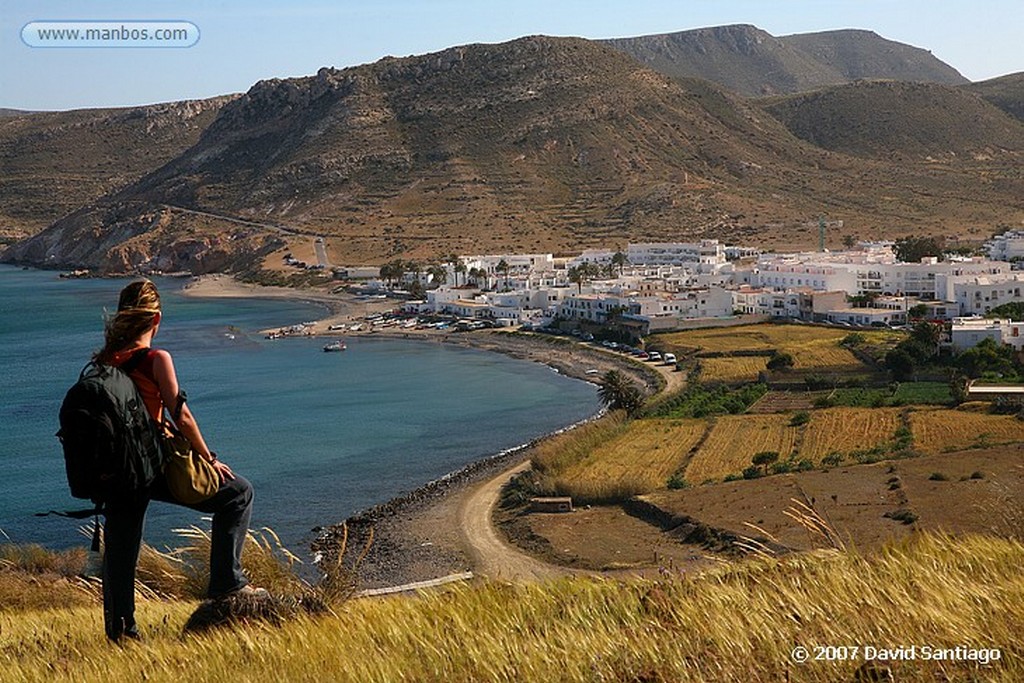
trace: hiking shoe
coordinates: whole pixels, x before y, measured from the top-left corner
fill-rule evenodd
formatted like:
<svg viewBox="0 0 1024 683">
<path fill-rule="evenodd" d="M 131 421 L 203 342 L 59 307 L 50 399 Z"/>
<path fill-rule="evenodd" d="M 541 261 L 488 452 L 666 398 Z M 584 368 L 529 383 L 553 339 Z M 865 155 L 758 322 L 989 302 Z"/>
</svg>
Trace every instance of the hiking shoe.
<svg viewBox="0 0 1024 683">
<path fill-rule="evenodd" d="M 261 600 L 270 598 L 270 592 L 264 588 L 254 587 L 248 584 L 217 597 L 218 599 L 237 598 L 244 598 Z"/>
</svg>

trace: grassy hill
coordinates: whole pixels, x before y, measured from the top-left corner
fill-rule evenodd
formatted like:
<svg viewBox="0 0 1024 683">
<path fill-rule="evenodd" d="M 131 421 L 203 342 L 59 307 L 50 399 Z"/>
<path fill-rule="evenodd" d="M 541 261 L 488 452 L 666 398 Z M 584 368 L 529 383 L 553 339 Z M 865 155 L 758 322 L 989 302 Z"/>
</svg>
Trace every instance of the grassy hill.
<svg viewBox="0 0 1024 683">
<path fill-rule="evenodd" d="M 1019 578 L 1024 548 L 1019 542 L 988 537 L 951 538 L 939 535 L 918 535 L 868 558 L 851 551 L 826 550 L 780 558 L 766 556 L 715 568 L 696 575 L 667 574 L 658 580 L 581 578 L 526 585 L 486 582 L 409 598 L 349 601 L 330 615 L 298 618 L 275 628 L 260 622 L 183 638 L 179 632 L 196 603 L 144 598 L 138 612 L 146 640 L 119 648 L 104 643 L 99 605 L 0 608 L 3 642 L 0 658 L 6 682 L 139 680 L 156 681 L 204 680 L 461 681 L 738 681 L 963 680 L 1016 681 L 1024 677 L 1019 634 L 1024 624 L 1024 597 Z M 984 664 L 963 659 L 923 661 L 921 647 L 946 648 L 998 649 L 1000 658 Z M 867 671 L 865 646 L 888 648 L 918 645 L 917 661 L 873 662 Z M 826 646 L 857 646 L 837 661 L 817 661 L 812 658 Z M 802 664 L 793 659 L 794 648 L 807 647 L 812 660 Z M 0 569 L 0 588 L 11 583 L 14 572 Z"/>
</svg>

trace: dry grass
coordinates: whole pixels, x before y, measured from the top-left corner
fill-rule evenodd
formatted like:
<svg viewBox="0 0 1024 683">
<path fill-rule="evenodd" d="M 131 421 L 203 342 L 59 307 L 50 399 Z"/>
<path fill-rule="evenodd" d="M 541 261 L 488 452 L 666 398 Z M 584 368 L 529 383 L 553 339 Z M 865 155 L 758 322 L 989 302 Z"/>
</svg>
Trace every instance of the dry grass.
<svg viewBox="0 0 1024 683">
<path fill-rule="evenodd" d="M 1024 441 L 1024 422 L 1011 415 L 997 415 L 957 410 L 916 410 L 910 414 L 910 424 L 914 439 L 915 450 L 925 453 L 936 453 L 1013 443 Z"/>
<path fill-rule="evenodd" d="M 630 423 L 623 412 L 619 411 L 551 438 L 545 439 L 534 448 L 531 458 L 534 469 L 545 477 L 557 477 L 586 458 L 601 445 L 626 433 Z"/>
<path fill-rule="evenodd" d="M 988 537 L 952 538 L 934 535 L 919 535 L 872 556 L 829 550 L 777 559 L 768 557 L 727 565 L 693 576 L 670 576 L 657 580 L 614 581 L 583 578 L 519 585 L 493 582 L 409 598 L 353 601 L 340 614 L 290 621 L 277 628 L 249 625 L 182 639 L 180 632 L 192 606 L 186 603 L 145 601 L 138 612 L 147 640 L 118 649 L 103 642 L 100 609 L 93 607 L 1 616 L 3 680 L 13 683 L 74 681 L 78 683 L 136 680 L 274 681 L 278 680 L 385 681 L 743 681 L 747 683 L 851 681 L 863 660 L 792 662 L 794 646 L 854 645 L 1000 648 L 1002 659 L 986 666 L 973 662 L 892 662 L 892 676 L 901 683 L 946 680 L 1024 681 L 1024 649 L 1018 636 L 1024 627 L 1024 586 L 1019 579 L 1024 550 L 1021 543 Z"/>
<path fill-rule="evenodd" d="M 582 499 L 581 492 L 591 492 L 595 486 L 610 484 L 614 487 L 631 489 L 638 493 L 645 493 L 664 487 L 668 478 L 679 468 L 690 450 L 702 436 L 707 426 L 706 421 L 693 419 L 646 419 L 631 422 L 626 431 L 598 446 L 584 458 L 565 470 L 554 482 L 554 488 L 562 495 L 570 495 Z"/>
<path fill-rule="evenodd" d="M 831 328 L 809 326 L 762 324 L 744 326 L 702 329 L 678 332 L 659 336 L 662 340 L 676 346 L 699 349 L 703 351 L 726 352 L 779 349 L 788 351 L 792 347 L 810 344 L 817 342 L 839 342 L 848 332 Z"/>
<path fill-rule="evenodd" d="M 745 382 L 757 382 L 759 372 L 766 369 L 767 358 L 758 356 L 741 356 L 737 357 L 718 357 L 701 359 L 701 381 L 713 381 L 730 383 Z"/>
<path fill-rule="evenodd" d="M 838 407 L 812 411 L 810 421 L 806 427 L 800 450 L 800 456 L 817 462 L 831 453 L 847 454 L 853 451 L 871 449 L 892 439 L 895 432 L 901 425 L 900 409 Z"/>
<path fill-rule="evenodd" d="M 668 345 L 681 350 L 727 353 L 776 350 L 790 353 L 794 359 L 794 368 L 835 372 L 863 369 L 863 365 L 850 351 L 838 344 L 850 331 L 814 326 L 761 324 L 736 327 L 693 330 L 659 336 Z M 723 381 L 739 381 L 743 379 L 756 379 L 757 370 L 764 369 L 765 358 L 745 357 L 746 358 L 707 359 L 703 361 L 705 369 L 704 379 L 719 379 Z M 897 333 L 882 331 L 859 331 L 871 344 L 893 337 Z M 728 363 L 710 362 L 720 360 L 737 361 Z M 712 377 L 708 370 L 723 377 Z M 754 363 L 761 363 L 755 370 Z"/>
<path fill-rule="evenodd" d="M 710 433 L 685 470 L 685 478 L 692 483 L 700 483 L 710 479 L 719 479 L 730 474 L 737 474 L 750 465 L 752 456 L 761 451 L 774 451 L 779 453 L 781 460 L 785 460 L 793 451 L 799 428 L 788 426 L 792 416 L 781 414 L 757 415 L 756 414 L 723 416 L 717 419 Z"/>
</svg>

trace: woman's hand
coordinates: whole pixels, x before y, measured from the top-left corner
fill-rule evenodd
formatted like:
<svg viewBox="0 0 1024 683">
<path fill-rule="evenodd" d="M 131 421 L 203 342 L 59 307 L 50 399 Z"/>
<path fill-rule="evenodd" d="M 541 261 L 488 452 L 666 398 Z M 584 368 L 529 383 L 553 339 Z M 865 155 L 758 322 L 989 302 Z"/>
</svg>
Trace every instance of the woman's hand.
<svg viewBox="0 0 1024 683">
<path fill-rule="evenodd" d="M 212 464 L 213 468 L 218 474 L 221 483 L 236 478 L 230 467 L 225 463 L 219 460 L 215 460 Z"/>
</svg>

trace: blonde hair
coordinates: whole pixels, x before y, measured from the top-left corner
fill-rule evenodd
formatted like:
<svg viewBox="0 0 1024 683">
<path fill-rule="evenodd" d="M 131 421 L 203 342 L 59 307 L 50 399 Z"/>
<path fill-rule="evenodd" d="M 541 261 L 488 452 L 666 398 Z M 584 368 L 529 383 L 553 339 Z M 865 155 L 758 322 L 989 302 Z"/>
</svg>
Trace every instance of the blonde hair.
<svg viewBox="0 0 1024 683">
<path fill-rule="evenodd" d="M 105 325 L 105 345 L 94 357 L 99 362 L 109 362 L 116 352 L 126 349 L 152 326 L 154 320 L 161 310 L 160 298 L 155 284 L 149 280 L 141 280 L 132 283 L 123 288 L 120 294 L 117 312 L 107 318 Z"/>
</svg>

